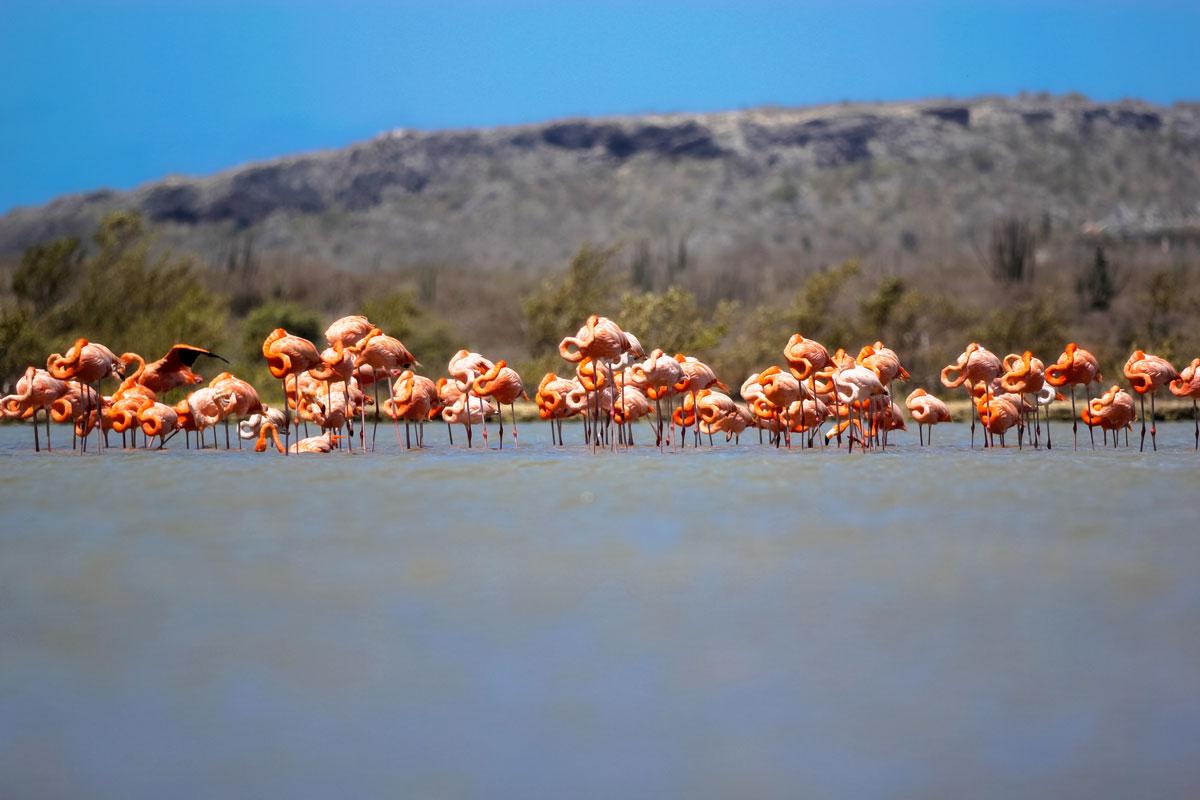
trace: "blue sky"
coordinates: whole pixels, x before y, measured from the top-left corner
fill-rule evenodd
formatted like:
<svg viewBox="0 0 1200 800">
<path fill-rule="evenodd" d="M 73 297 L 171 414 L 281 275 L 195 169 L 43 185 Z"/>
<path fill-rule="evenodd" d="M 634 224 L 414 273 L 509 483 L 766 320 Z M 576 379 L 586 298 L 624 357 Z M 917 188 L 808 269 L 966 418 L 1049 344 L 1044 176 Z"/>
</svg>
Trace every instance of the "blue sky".
<svg viewBox="0 0 1200 800">
<path fill-rule="evenodd" d="M 752 106 L 1038 91 L 1079 91 L 1099 99 L 1139 97 L 1165 103 L 1200 98 L 1200 2 L 860 2 L 762 3 L 448 2 L 405 3 L 269 2 L 0 2 L 0 211 L 76 191 L 128 187 L 171 173 L 204 174 L 256 159 L 346 144 L 394 127 L 438 128 L 519 123 L 573 115 L 728 109 Z"/>
</svg>

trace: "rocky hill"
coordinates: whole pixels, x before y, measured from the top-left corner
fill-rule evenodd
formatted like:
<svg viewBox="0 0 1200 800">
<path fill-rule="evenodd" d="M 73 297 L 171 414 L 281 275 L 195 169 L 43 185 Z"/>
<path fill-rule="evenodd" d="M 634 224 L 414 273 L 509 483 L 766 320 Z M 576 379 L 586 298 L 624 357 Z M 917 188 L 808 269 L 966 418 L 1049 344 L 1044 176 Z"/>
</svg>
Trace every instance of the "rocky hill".
<svg viewBox="0 0 1200 800">
<path fill-rule="evenodd" d="M 0 218 L 0 255 L 63 234 L 86 235 L 108 210 L 136 207 L 161 228 L 161 239 L 218 262 L 235 242 L 251 239 L 260 256 L 357 270 L 418 264 L 539 269 L 561 265 L 582 241 L 631 243 L 644 248 L 686 249 L 690 263 L 721 267 L 831 261 L 847 257 L 873 259 L 894 269 L 964 257 L 998 218 L 1020 215 L 1042 230 L 1068 235 L 1191 236 L 1200 217 L 1200 104 L 1094 103 L 1078 97 L 1023 96 L 954 102 L 932 101 L 573 120 L 507 128 L 429 132 L 397 130 L 349 147 L 251 164 L 208 177 L 169 177 L 129 191 L 99 191 L 63 197 L 41 207 L 16 209 Z"/>
</svg>

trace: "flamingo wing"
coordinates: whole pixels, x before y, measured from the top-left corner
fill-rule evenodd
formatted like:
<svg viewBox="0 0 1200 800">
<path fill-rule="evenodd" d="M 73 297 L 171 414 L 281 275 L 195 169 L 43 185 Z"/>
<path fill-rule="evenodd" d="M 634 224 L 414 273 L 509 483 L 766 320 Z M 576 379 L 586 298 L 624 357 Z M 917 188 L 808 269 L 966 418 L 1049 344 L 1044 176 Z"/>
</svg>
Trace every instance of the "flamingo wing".
<svg viewBox="0 0 1200 800">
<path fill-rule="evenodd" d="M 192 367 L 200 356 L 207 356 L 219 359 L 229 364 L 228 359 L 207 349 L 186 344 L 175 344 L 162 359 L 167 365 Z"/>
</svg>

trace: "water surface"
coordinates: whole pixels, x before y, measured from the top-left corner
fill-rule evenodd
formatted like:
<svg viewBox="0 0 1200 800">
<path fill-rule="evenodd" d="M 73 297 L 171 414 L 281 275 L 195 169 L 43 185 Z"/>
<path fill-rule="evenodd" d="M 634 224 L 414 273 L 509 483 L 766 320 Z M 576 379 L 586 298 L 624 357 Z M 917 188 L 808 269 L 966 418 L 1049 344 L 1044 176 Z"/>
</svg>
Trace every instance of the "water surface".
<svg viewBox="0 0 1200 800">
<path fill-rule="evenodd" d="M 103 456 L 34 455 L 28 428 L 0 427 L 0 795 L 13 798 L 310 797 L 1188 797 L 1200 791 L 1200 532 L 1195 513 L 1200 470 L 1189 423 L 1160 425 L 1160 452 L 1070 450 L 1067 426 L 1055 425 L 1055 451 L 968 450 L 966 428 L 939 426 L 936 447 L 921 449 L 908 434 L 886 453 L 778 450 L 752 444 L 660 454 L 650 446 L 615 454 L 548 448 L 544 425 L 522 425 L 518 451 L 449 449 L 442 428 L 430 427 L 426 452 L 403 452 L 383 427 L 378 454 L 293 457 L 232 451 L 111 452 Z"/>
</svg>

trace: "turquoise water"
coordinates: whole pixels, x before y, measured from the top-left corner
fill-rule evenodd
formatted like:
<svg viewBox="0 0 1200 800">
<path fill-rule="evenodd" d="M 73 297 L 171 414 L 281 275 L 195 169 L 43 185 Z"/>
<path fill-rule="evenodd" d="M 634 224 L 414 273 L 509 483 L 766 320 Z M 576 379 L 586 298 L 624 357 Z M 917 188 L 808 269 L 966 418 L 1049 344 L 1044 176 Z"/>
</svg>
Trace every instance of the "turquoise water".
<svg viewBox="0 0 1200 800">
<path fill-rule="evenodd" d="M 939 426 L 936 447 L 921 449 L 907 433 L 886 453 L 778 450 L 752 444 L 660 454 L 650 446 L 616 454 L 550 449 L 544 425 L 522 425 L 518 451 L 447 449 L 443 428 L 430 427 L 425 452 L 400 452 L 386 427 L 377 454 L 285 457 L 273 453 L 186 451 L 34 455 L 29 429 L 0 427 L 0 795 L 7 798 L 318 797 L 1186 797 L 1200 792 L 1200 466 L 1189 422 L 1160 425 L 1160 452 L 1070 450 L 1067 426 L 1055 425 L 1055 451 L 968 450 L 965 427 Z"/>
</svg>

